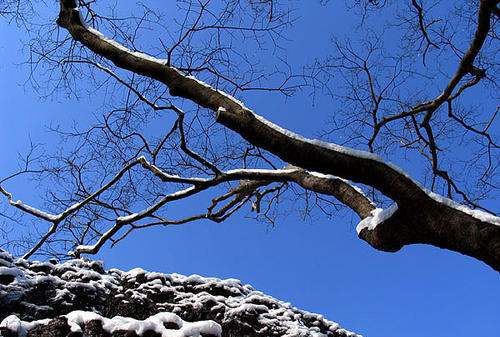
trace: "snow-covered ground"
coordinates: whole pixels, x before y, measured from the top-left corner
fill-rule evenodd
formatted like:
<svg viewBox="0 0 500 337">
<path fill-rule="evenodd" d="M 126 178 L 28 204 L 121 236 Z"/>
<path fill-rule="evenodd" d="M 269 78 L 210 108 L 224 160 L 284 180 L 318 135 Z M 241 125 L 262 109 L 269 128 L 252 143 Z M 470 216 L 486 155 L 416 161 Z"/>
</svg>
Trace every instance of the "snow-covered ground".
<svg viewBox="0 0 500 337">
<path fill-rule="evenodd" d="M 196 275 L 188 276 L 150 272 L 137 268 L 126 272 L 115 269 L 105 271 L 101 262 L 77 259 L 61 263 L 40 262 L 15 259 L 6 252 L 0 250 L 0 336 L 54 336 L 54 330 L 71 332 L 71 336 L 95 335 L 118 336 L 207 337 L 243 336 L 268 337 L 273 336 L 334 337 L 359 336 L 339 327 L 337 323 L 327 320 L 323 316 L 299 310 L 291 305 L 266 295 L 235 279 L 206 278 Z"/>
</svg>

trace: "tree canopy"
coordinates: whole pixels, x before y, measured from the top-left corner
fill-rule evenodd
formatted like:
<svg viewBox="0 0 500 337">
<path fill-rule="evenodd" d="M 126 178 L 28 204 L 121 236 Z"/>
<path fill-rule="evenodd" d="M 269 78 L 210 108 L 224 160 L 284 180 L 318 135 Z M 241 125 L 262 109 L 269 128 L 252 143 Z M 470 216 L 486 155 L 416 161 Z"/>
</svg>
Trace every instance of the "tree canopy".
<svg viewBox="0 0 500 337">
<path fill-rule="evenodd" d="M 287 57 L 286 42 L 301 13 L 294 12 L 294 2 L 282 0 L 183 0 L 164 11 L 161 4 L 152 2 L 134 6 L 132 13 L 122 9 L 119 3 L 61 0 L 57 21 L 34 25 L 33 9 L 28 2 L 8 1 L 0 4 L 0 13 L 34 31 L 29 47 L 30 81 L 47 95 L 63 92 L 76 98 L 82 90 L 107 92 L 108 99 L 90 128 L 54 129 L 66 142 L 56 151 L 40 154 L 35 145 L 24 159 L 22 169 L 0 180 L 0 191 L 11 206 L 10 220 L 24 213 L 51 224 L 46 234 L 29 244 L 25 257 L 44 251 L 64 253 L 70 249 L 74 255 L 97 253 L 106 243 L 114 245 L 141 227 L 180 225 L 199 220 L 222 222 L 236 212 L 249 209 L 259 221 L 276 222 L 285 198 L 301 199 L 301 213 L 319 212 L 327 216 L 336 215 L 340 204 L 356 213 L 360 219 L 357 229 L 358 237 L 377 250 L 395 252 L 409 244 L 425 244 L 469 255 L 500 271 L 500 219 L 495 214 L 494 201 L 498 196 L 498 35 L 499 1 L 351 1 L 345 6 L 355 22 L 353 33 L 324 42 L 328 52 L 305 64 L 292 64 Z M 304 122 L 315 117 L 315 100 L 330 100 L 331 106 L 324 128 L 315 138 L 305 137 L 271 122 L 270 113 L 286 114 L 288 103 L 295 98 L 311 101 L 310 111 L 304 111 Z M 9 182 L 28 174 L 47 187 L 46 205 L 30 205 L 17 200 Z M 284 98 L 278 112 L 251 109 L 260 95 L 278 95 Z M 199 198 L 204 205 L 180 218 L 170 218 L 169 207 L 179 207 L 186 198 Z M 410 176 L 403 163 L 415 162 Z"/>
</svg>

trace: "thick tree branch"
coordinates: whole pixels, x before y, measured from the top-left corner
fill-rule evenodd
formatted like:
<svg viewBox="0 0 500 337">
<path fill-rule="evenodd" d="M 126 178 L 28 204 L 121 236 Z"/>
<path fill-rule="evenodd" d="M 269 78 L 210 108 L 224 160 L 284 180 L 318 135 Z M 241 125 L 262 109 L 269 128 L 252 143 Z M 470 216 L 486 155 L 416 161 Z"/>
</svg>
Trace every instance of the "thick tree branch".
<svg viewBox="0 0 500 337">
<path fill-rule="evenodd" d="M 383 222 L 372 221 L 376 216 L 365 218 L 370 225 L 361 227 L 359 235 L 375 248 L 388 251 L 395 251 L 408 244 L 423 243 L 453 250 L 476 258 L 485 262 L 495 269 L 500 271 L 500 220 L 492 215 L 455 205 L 449 200 L 428 192 L 398 168 L 369 153 L 311 139 L 306 139 L 273 124 L 253 112 L 231 96 L 179 71 L 162 60 L 130 50 L 89 27 L 81 19 L 75 1 L 61 0 L 61 11 L 57 23 L 68 30 L 72 37 L 97 54 L 113 62 L 116 66 L 159 81 L 165 84 L 173 96 L 183 97 L 215 112 L 217 121 L 240 135 L 253 145 L 267 150 L 289 163 L 307 170 L 340 177 L 374 187 L 393 200 L 397 206 Z M 448 99 L 465 74 L 474 72 L 473 63 L 485 40 L 490 26 L 490 18 L 498 2 L 483 0 L 480 4 L 477 30 L 471 45 L 461 61 L 458 69 L 443 92 L 435 100 L 420 105 L 415 111 L 433 111 Z M 162 206 L 162 201 L 152 208 L 119 220 L 120 223 L 132 222 L 146 216 Z M 196 186 L 165 197 L 165 202 L 194 194 Z M 366 210 L 358 210 L 358 214 L 366 217 Z"/>
<path fill-rule="evenodd" d="M 414 194 L 421 191 L 414 182 L 396 169 L 372 154 L 314 140 L 308 140 L 276 126 L 256 114 L 231 96 L 179 71 L 175 67 L 167 66 L 166 62 L 141 53 L 131 51 L 114 41 L 107 39 L 100 33 L 86 26 L 81 20 L 75 1 L 61 1 L 61 12 L 57 23 L 69 30 L 75 40 L 79 41 L 94 52 L 108 59 L 119 67 L 157 80 L 167 85 L 173 95 L 188 99 L 217 113 L 217 120 L 242 136 L 251 143 L 272 152 L 291 164 L 310 170 L 343 177 L 350 180 L 375 187 L 394 200 L 403 199 L 412 199 Z"/>
</svg>

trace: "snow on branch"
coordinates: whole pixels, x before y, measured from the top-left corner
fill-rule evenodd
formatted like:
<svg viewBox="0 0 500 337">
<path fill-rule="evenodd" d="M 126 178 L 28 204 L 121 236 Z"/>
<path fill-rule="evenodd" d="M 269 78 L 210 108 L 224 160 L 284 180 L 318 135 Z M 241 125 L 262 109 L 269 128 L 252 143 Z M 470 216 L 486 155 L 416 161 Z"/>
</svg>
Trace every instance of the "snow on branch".
<svg viewBox="0 0 500 337">
<path fill-rule="evenodd" d="M 255 113 L 234 97 L 176 69 L 163 60 L 130 50 L 119 43 L 106 37 L 94 29 L 86 26 L 79 14 L 75 1 L 61 1 L 61 9 L 58 20 L 60 26 L 67 29 L 73 38 L 95 53 L 111 61 L 118 67 L 156 80 L 166 85 L 172 96 L 185 98 L 216 113 L 217 122 L 234 131 L 254 146 L 268 151 L 286 162 L 308 171 L 335 176 L 375 188 L 399 206 L 388 219 L 388 212 L 378 211 L 371 215 L 374 208 L 372 204 L 357 210 L 362 218 L 371 217 L 376 225 L 383 217 L 386 221 L 400 215 L 399 229 L 403 229 L 409 223 L 414 224 L 414 229 L 400 232 L 403 237 L 398 237 L 398 227 L 390 228 L 391 235 L 380 236 L 376 242 L 361 234 L 368 232 L 369 225 L 362 230 L 360 236 L 378 249 L 393 250 L 401 245 L 416 243 L 427 243 L 458 251 L 482 260 L 500 270 L 500 245 L 495 240 L 500 241 L 500 230 L 498 217 L 453 203 L 449 199 L 428 192 L 400 168 L 371 153 L 352 149 L 335 144 L 306 138 L 276 125 Z M 496 8 L 494 3 L 481 0 L 478 12 L 478 27 L 470 48 L 461 60 L 459 70 L 435 104 L 424 109 L 426 116 L 423 126 L 428 122 L 436 108 L 449 97 L 462 77 L 473 69 L 473 63 L 489 31 L 490 19 Z M 395 242 L 383 242 L 382 238 L 392 238 Z M 213 169 L 216 177 L 224 175 Z M 380 226 L 375 226 L 374 232 L 380 231 Z M 425 232 L 418 232 L 418 228 L 425 228 Z M 419 212 L 412 212 L 416 206 Z"/>
<path fill-rule="evenodd" d="M 350 202 L 353 209 L 363 209 L 359 212 L 366 212 L 363 207 L 367 204 L 373 208 L 371 203 L 358 188 L 354 188 L 346 181 L 335 177 L 311 173 L 295 167 L 276 170 L 254 169 L 235 169 L 222 172 L 217 176 L 211 178 L 183 177 L 168 174 L 149 162 L 145 157 L 140 157 L 136 160 L 145 168 L 165 182 L 189 184 L 192 185 L 165 196 L 151 206 L 125 216 L 117 217 L 113 226 L 101 236 L 94 245 L 78 245 L 74 251 L 78 255 L 82 253 L 91 254 L 97 253 L 105 243 L 121 230 L 124 226 L 129 225 L 132 229 L 147 227 L 151 225 L 176 225 L 202 219 L 207 219 L 219 222 L 227 218 L 247 202 L 257 188 L 264 185 L 263 182 L 295 182 L 312 190 L 319 189 L 313 184 L 322 184 L 327 186 L 320 192 L 334 196 L 344 203 Z M 225 182 L 240 181 L 256 182 L 255 186 L 250 187 L 246 186 L 243 194 L 232 192 L 221 198 L 214 199 L 206 214 L 191 216 L 183 220 L 171 221 L 159 218 L 155 213 L 168 203 L 174 201 L 184 199 Z M 214 207 L 229 196 L 235 198 L 215 213 L 213 213 Z M 148 225 L 139 225 L 135 223 L 148 218 L 157 219 Z M 363 199 L 364 204 L 357 206 L 353 204 L 355 200 Z"/>
<path fill-rule="evenodd" d="M 59 224 L 72 214 L 77 212 L 104 192 L 119 181 L 124 174 L 141 161 L 139 160 L 135 160 L 124 166 L 115 176 L 93 193 L 80 202 L 74 204 L 64 210 L 58 214 L 52 214 L 26 204 L 19 200 L 14 201 L 11 193 L 6 191 L 3 187 L 0 186 L 0 192 L 7 197 L 10 205 L 26 213 L 38 218 L 52 223 L 52 225 L 47 232 L 22 258 L 28 258 L 34 254 L 47 240 L 50 236 L 56 232 Z"/>
<path fill-rule="evenodd" d="M 397 204 L 393 204 L 392 206 L 387 209 L 375 208 L 371 213 L 371 215 L 365 218 L 360 221 L 356 228 L 357 233 L 360 234 L 363 229 L 371 230 L 375 229 L 377 225 L 383 222 L 392 216 L 397 209 L 398 209 Z"/>
</svg>

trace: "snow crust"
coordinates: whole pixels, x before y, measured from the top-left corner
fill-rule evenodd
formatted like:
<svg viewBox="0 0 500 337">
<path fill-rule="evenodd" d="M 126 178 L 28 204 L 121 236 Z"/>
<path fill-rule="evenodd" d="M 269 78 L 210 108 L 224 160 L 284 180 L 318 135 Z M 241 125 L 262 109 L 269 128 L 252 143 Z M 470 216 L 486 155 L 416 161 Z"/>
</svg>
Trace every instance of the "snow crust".
<svg viewBox="0 0 500 337">
<path fill-rule="evenodd" d="M 120 331 L 133 331 L 140 336 L 149 331 L 153 331 L 159 334 L 163 337 L 195 337 L 203 334 L 207 334 L 220 337 L 222 332 L 220 325 L 212 321 L 186 322 L 175 314 L 164 312 L 151 316 L 144 320 L 138 320 L 127 317 L 115 316 L 111 320 L 93 312 L 81 311 L 74 311 L 64 316 L 68 320 L 72 332 L 81 332 L 84 325 L 92 321 L 100 321 L 104 330 L 111 334 Z M 180 329 L 167 329 L 164 323 L 173 323 Z"/>
<path fill-rule="evenodd" d="M 11 275 L 15 279 L 0 283 L 0 329 L 9 330 L 22 337 L 33 328 L 48 325 L 52 319 L 64 317 L 73 332 L 83 331 L 88 323 L 96 320 L 101 322 L 103 329 L 112 335 L 118 331 L 130 331 L 141 337 L 148 331 L 154 331 L 163 337 L 186 337 L 221 336 L 224 329 L 247 328 L 255 329 L 253 336 L 316 337 L 353 337 L 358 335 L 343 329 L 336 323 L 325 319 L 322 315 L 306 312 L 262 293 L 236 279 L 209 278 L 196 275 L 164 274 L 136 268 L 127 272 L 116 269 L 105 271 L 101 262 L 81 259 L 70 260 L 63 263 L 51 263 L 16 259 L 0 249 L 0 275 Z M 34 289 L 45 289 L 47 294 L 40 297 L 44 302 L 30 297 Z M 108 312 L 116 307 L 123 308 L 107 318 L 102 312 Z M 149 307 L 147 316 L 133 317 L 134 313 L 140 312 Z M 9 313 L 3 308 L 17 308 Z"/>
<path fill-rule="evenodd" d="M 10 315 L 3 320 L 0 324 L 0 328 L 4 328 L 11 331 L 17 333 L 21 337 L 25 337 L 28 331 L 34 328 L 39 325 L 43 325 L 48 323 L 51 320 L 49 319 L 40 320 L 32 322 L 25 322 L 21 321 L 18 317 L 14 315 Z"/>
<path fill-rule="evenodd" d="M 111 334 L 121 331 L 132 331 L 141 336 L 149 331 L 153 331 L 159 334 L 163 337 L 198 337 L 206 334 L 212 336 L 216 336 L 220 337 L 222 333 L 222 329 L 220 325 L 212 321 L 187 322 L 183 320 L 175 314 L 164 312 L 151 316 L 144 320 L 138 320 L 127 317 L 116 316 L 110 319 L 103 317 L 96 313 L 88 311 L 73 311 L 66 315 L 61 316 L 66 318 L 72 332 L 83 332 L 82 327 L 93 321 L 100 321 L 102 325 L 103 330 Z M 49 324 L 50 319 L 46 319 L 29 322 L 22 321 L 16 315 L 10 315 L 1 322 L 0 327 L 16 333 L 20 336 L 24 337 L 31 330 L 37 326 Z M 165 323 L 173 323 L 180 329 L 167 329 Z"/>
<path fill-rule="evenodd" d="M 23 273 L 17 268 L 13 267 L 6 267 L 2 266 L 1 268 L 0 266 L 0 275 L 7 276 L 12 276 L 14 280 L 14 282 L 20 283 L 24 281 L 25 278 Z"/>
</svg>

